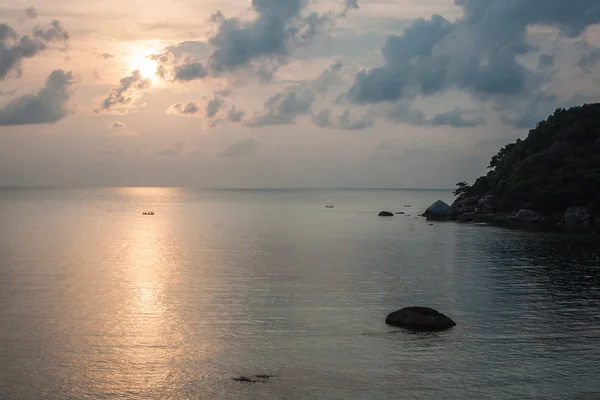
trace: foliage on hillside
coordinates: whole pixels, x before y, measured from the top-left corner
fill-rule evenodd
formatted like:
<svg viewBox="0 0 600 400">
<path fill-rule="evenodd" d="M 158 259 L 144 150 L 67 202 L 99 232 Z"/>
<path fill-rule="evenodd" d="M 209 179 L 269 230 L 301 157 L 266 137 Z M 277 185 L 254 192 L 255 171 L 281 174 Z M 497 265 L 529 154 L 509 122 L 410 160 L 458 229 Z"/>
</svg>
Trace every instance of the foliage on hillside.
<svg viewBox="0 0 600 400">
<path fill-rule="evenodd" d="M 465 186 L 462 181 L 455 193 L 459 198 L 492 194 L 498 200 L 497 207 L 498 211 L 512 211 L 527 207 L 543 213 L 562 212 L 569 206 L 588 206 L 600 211 L 600 102 L 566 109 L 558 109 L 547 119 L 537 124 L 524 140 L 519 139 L 515 142 L 502 147 L 498 153 L 492 157 L 487 175 L 478 178 L 472 186 Z"/>
</svg>

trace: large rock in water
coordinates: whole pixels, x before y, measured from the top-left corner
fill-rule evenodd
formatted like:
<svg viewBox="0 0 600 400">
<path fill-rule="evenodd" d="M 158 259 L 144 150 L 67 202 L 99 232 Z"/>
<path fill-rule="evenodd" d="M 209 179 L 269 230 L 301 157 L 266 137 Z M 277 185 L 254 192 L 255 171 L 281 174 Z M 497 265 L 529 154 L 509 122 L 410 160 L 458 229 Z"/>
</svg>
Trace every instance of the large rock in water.
<svg viewBox="0 0 600 400">
<path fill-rule="evenodd" d="M 381 211 L 378 215 L 378 216 L 383 217 L 388 217 L 393 216 L 395 215 L 391 212 L 385 211 Z"/>
<path fill-rule="evenodd" d="M 426 307 L 406 307 L 391 313 L 386 318 L 386 323 L 391 325 L 408 328 L 424 330 L 444 330 L 456 326 L 456 323 L 451 319 L 445 315 L 433 309 Z"/>
<path fill-rule="evenodd" d="M 564 217 L 564 226 L 567 231 L 574 232 L 589 232 L 591 228 L 592 220 L 590 212 L 587 207 L 569 207 L 566 211 Z"/>
<path fill-rule="evenodd" d="M 439 220 L 448 219 L 452 217 L 453 211 L 452 207 L 447 204 L 441 200 L 439 200 L 430 205 L 423 214 L 428 220 Z"/>
</svg>

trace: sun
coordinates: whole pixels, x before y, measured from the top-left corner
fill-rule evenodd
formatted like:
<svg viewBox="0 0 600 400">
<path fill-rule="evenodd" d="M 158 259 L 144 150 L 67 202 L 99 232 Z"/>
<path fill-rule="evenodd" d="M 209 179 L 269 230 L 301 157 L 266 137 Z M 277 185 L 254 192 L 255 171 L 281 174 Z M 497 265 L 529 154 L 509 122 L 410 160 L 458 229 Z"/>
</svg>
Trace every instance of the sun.
<svg viewBox="0 0 600 400">
<path fill-rule="evenodd" d="M 149 79 L 154 80 L 156 73 L 157 66 L 156 61 L 152 60 L 149 56 L 135 55 L 131 55 L 128 62 L 131 70 L 139 70 L 143 77 Z"/>
</svg>

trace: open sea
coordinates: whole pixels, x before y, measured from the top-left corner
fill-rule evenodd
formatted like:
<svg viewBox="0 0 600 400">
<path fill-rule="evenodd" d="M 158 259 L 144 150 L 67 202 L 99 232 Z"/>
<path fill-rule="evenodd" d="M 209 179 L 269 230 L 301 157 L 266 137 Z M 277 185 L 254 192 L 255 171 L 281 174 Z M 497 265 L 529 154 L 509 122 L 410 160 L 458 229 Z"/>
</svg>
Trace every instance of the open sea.
<svg viewBox="0 0 600 400">
<path fill-rule="evenodd" d="M 525 232 L 483 225 L 428 222 L 416 216 L 437 199 L 452 202 L 451 191 L 385 190 L 203 190 L 172 188 L 101 188 L 93 189 L 0 189 L 0 400 L 79 399 L 462 399 L 600 399 L 600 236 Z M 387 313 L 411 305 L 431 306 L 453 318 L 458 326 L 438 333 L 417 333 L 387 326 L 384 322 Z M 271 374 L 263 383 L 236 382 L 233 377 Z M 388 218 L 377 217 L 380 210 L 407 213 Z M 146 210 L 155 210 L 155 216 L 141 215 Z"/>
</svg>

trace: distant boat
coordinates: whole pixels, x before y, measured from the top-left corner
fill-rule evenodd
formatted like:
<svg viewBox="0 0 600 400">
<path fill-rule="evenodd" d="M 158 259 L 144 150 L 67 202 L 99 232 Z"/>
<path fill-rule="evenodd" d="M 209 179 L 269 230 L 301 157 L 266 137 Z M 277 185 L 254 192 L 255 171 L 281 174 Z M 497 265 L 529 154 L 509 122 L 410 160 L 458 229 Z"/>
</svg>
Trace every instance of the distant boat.
<svg viewBox="0 0 600 400">
<path fill-rule="evenodd" d="M 143 215 L 153 215 L 156 213 L 153 211 L 147 211 L 143 212 Z"/>
<path fill-rule="evenodd" d="M 411 205 L 404 205 L 404 207 L 411 207 Z"/>
<path fill-rule="evenodd" d="M 332 208 L 335 206 L 331 205 L 326 205 L 326 208 Z"/>
</svg>

